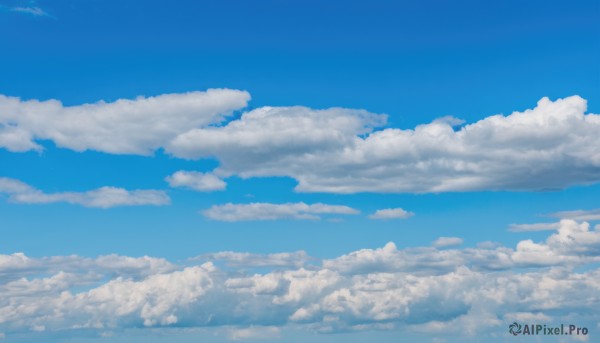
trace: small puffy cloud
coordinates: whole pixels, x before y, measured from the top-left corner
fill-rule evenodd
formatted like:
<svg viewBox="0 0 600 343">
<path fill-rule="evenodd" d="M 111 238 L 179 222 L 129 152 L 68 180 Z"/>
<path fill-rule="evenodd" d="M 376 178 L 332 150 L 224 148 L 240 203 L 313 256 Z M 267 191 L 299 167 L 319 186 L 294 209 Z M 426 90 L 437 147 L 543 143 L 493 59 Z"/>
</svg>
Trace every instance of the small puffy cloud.
<svg viewBox="0 0 600 343">
<path fill-rule="evenodd" d="M 462 238 L 454 237 L 440 237 L 434 241 L 433 244 L 434 247 L 442 248 L 445 247 L 461 245 L 463 243 L 463 239 Z"/>
<path fill-rule="evenodd" d="M 405 210 L 401 208 L 389 208 L 387 209 L 381 209 L 370 215 L 369 214 L 369 218 L 374 219 L 380 220 L 399 219 L 405 219 L 414 216 L 414 213 Z"/>
<path fill-rule="evenodd" d="M 0 178 L 0 194 L 7 194 L 10 202 L 25 204 L 37 204 L 66 203 L 95 208 L 108 208 L 122 206 L 135 206 L 150 205 L 157 206 L 168 205 L 170 202 L 170 198 L 164 191 L 154 190 L 129 190 L 113 187 L 104 187 L 84 192 L 69 192 L 47 193 L 33 187 L 18 180 L 7 178 Z"/>
<path fill-rule="evenodd" d="M 299 202 L 297 203 L 285 203 L 281 204 L 265 203 L 236 204 L 230 203 L 222 205 L 216 205 L 202 212 L 205 217 L 214 220 L 234 222 L 239 221 L 271 220 L 288 219 L 313 220 L 318 220 L 322 214 L 340 214 L 353 215 L 361 212 L 351 207 L 340 205 L 330 205 L 321 203 L 309 204 Z"/>
<path fill-rule="evenodd" d="M 590 210 L 583 210 L 565 211 L 553 213 L 548 216 L 557 218 L 566 219 L 570 219 L 580 221 L 596 221 L 600 220 L 600 209 L 594 209 Z"/>
<path fill-rule="evenodd" d="M 183 187 L 198 191 L 205 192 L 224 190 L 226 187 L 226 183 L 219 177 L 211 173 L 205 173 L 189 171 L 178 171 L 165 178 L 171 187 Z"/>
</svg>

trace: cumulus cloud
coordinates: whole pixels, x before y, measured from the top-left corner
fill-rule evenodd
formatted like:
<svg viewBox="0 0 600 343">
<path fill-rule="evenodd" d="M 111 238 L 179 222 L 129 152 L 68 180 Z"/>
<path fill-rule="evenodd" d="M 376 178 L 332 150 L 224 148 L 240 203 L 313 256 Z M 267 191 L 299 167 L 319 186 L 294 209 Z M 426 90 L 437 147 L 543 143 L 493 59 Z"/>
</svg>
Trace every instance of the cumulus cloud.
<svg viewBox="0 0 600 343">
<path fill-rule="evenodd" d="M 497 245 L 481 244 L 478 248 L 448 249 L 439 250 L 432 247 L 397 249 L 396 245 L 391 242 L 378 249 L 364 249 L 323 262 L 324 267 L 346 274 L 368 273 L 374 270 L 385 272 L 409 272 L 444 273 L 454 270 L 458 266 L 465 266 L 474 270 L 507 270 L 513 268 L 533 268 L 553 265 L 558 266 L 573 266 L 600 261 L 600 231 L 596 230 L 590 232 L 589 223 L 580 223 L 570 220 L 562 220 L 556 233 L 549 236 L 545 242 L 534 242 L 530 240 L 523 240 L 518 243 L 515 249 Z M 441 243 L 459 243 L 460 238 L 442 238 Z"/>
<path fill-rule="evenodd" d="M 405 219 L 414 216 L 414 213 L 405 210 L 401 208 L 390 208 L 386 209 L 381 209 L 370 215 L 369 218 L 374 219 L 384 220 L 393 219 Z"/>
<path fill-rule="evenodd" d="M 167 150 L 176 156 L 188 158 L 216 157 L 220 163 L 219 172 L 225 175 L 238 175 L 242 177 L 269 176 L 290 176 L 298 181 L 297 191 L 345 193 L 366 192 L 411 192 L 415 193 L 490 190 L 535 190 L 558 189 L 577 184 L 594 183 L 600 181 L 600 116 L 586 113 L 586 101 L 577 96 L 553 101 L 543 97 L 534 109 L 507 115 L 494 115 L 455 130 L 456 121 L 438 120 L 409 129 L 387 128 L 373 131 L 386 123 L 386 116 L 344 109 L 314 110 L 302 107 L 281 108 L 265 107 L 245 113 L 240 118 L 220 127 L 199 128 L 178 136 L 168 145 Z"/>
<path fill-rule="evenodd" d="M 297 203 L 285 203 L 281 204 L 265 203 L 260 203 L 238 204 L 229 203 L 222 205 L 215 205 L 201 213 L 206 217 L 215 220 L 232 222 L 237 221 L 272 220 L 283 219 L 318 220 L 322 214 L 338 214 L 353 215 L 361 212 L 348 206 L 336 205 L 330 205 L 321 203 L 309 204 L 299 202 Z"/>
<path fill-rule="evenodd" d="M 189 171 L 177 171 L 165 179 L 171 187 L 183 187 L 198 191 L 205 192 L 224 190 L 226 187 L 226 183 L 219 177 L 211 173 L 205 173 Z"/>
<path fill-rule="evenodd" d="M 7 194 L 9 201 L 14 203 L 31 204 L 66 203 L 96 208 L 108 208 L 122 206 L 138 206 L 147 205 L 160 206 L 170 204 L 170 199 L 164 191 L 154 190 L 129 190 L 113 187 L 104 187 L 84 192 L 69 192 L 47 193 L 33 187 L 18 180 L 7 178 L 0 178 L 0 194 Z"/>
<path fill-rule="evenodd" d="M 463 239 L 458 237 L 440 237 L 434 241 L 433 244 L 434 247 L 442 248 L 445 247 L 461 245 L 463 243 Z"/>
<path fill-rule="evenodd" d="M 133 100 L 121 99 L 114 102 L 100 102 L 75 106 L 65 106 L 58 100 L 49 100 L 45 101 L 31 100 L 24 101 L 18 98 L 0 95 L 0 146 L 14 152 L 43 149 L 35 140 L 52 140 L 57 146 L 77 151 L 94 150 L 108 153 L 150 155 L 155 150 L 164 146 L 172 139 L 178 135 L 196 127 L 220 123 L 232 111 L 245 107 L 250 97 L 247 92 L 225 89 L 210 89 L 205 92 L 192 92 L 180 94 L 167 94 L 151 97 L 139 97 Z"/>
<path fill-rule="evenodd" d="M 224 177 L 235 175 L 243 178 L 281 176 L 294 178 L 298 183 L 296 191 L 304 192 L 354 193 L 358 192 L 415 193 L 492 190 L 537 190 L 560 189 L 574 185 L 597 183 L 600 176 L 600 115 L 586 114 L 587 104 L 580 96 L 574 96 L 554 101 L 543 97 L 535 108 L 506 115 L 494 115 L 463 126 L 459 119 L 446 117 L 410 129 L 386 128 L 387 116 L 354 109 L 334 108 L 318 110 L 305 107 L 262 107 L 243 113 L 239 118 L 227 121 L 227 115 L 233 111 L 245 107 L 250 97 L 246 92 L 224 89 L 214 89 L 203 92 L 176 94 L 65 107 L 57 100 L 39 101 L 0 96 L 0 145 L 11 151 L 26 151 L 41 148 L 36 140 L 44 139 L 51 140 L 59 146 L 79 151 L 90 149 L 111 153 L 148 155 L 160 148 L 176 157 L 189 159 L 214 158 L 220 163 L 214 174 Z"/>
<path fill-rule="evenodd" d="M 507 324 L 516 321 L 598 323 L 597 295 L 600 291 L 600 272 L 597 268 L 600 231 L 589 231 L 589 224 L 563 220 L 558 230 L 543 242 L 521 241 L 516 248 L 502 247 L 451 249 L 440 250 L 430 247 L 399 249 L 392 243 L 378 249 L 364 249 L 308 266 L 273 262 L 289 260 L 287 255 L 269 256 L 270 262 L 244 253 L 226 252 L 203 256 L 210 260 L 227 259 L 246 262 L 230 265 L 231 269 L 220 269 L 209 260 L 196 264 L 176 265 L 161 259 L 128 257 L 113 255 L 92 259 L 75 256 L 32 258 L 20 253 L 0 256 L 0 330 L 8 337 L 44 328 L 48 332 L 75 332 L 82 329 L 114 332 L 133 327 L 220 327 L 226 330 L 230 339 L 261 339 L 282 336 L 284 327 L 321 332 L 376 330 L 420 331 L 462 337 L 474 335 L 480 339 L 505 333 Z M 267 268 L 261 272 L 248 272 L 247 261 Z"/>
</svg>

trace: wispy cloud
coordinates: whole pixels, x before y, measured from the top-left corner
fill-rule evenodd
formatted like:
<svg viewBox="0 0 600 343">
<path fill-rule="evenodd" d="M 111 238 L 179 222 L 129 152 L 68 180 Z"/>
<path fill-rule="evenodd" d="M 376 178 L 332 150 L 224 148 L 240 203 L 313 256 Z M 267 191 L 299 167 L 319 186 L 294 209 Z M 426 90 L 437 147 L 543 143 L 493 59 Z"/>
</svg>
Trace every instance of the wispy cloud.
<svg viewBox="0 0 600 343">
<path fill-rule="evenodd" d="M 7 178 L 0 178 L 0 194 L 7 194 L 10 201 L 16 203 L 31 204 L 69 203 L 87 207 L 104 208 L 108 208 L 122 206 L 132 206 L 151 205 L 158 206 L 170 204 L 170 198 L 164 191 L 154 190 L 127 190 L 122 188 L 112 187 L 104 187 L 84 192 L 69 192 L 47 193 L 33 187 L 18 180 Z"/>
<path fill-rule="evenodd" d="M 280 337 L 280 328 L 272 326 L 254 326 L 246 328 L 233 328 L 229 329 L 229 339 L 234 340 L 234 341 L 251 339 L 256 340 L 275 339 Z"/>
<path fill-rule="evenodd" d="M 18 12 L 40 17 L 45 16 L 51 16 L 41 8 L 36 6 L 32 6 L 30 7 L 11 7 L 10 10 L 16 12 Z"/>
<path fill-rule="evenodd" d="M 518 232 L 538 231 L 553 230 L 557 230 L 560 225 L 560 223 L 556 222 L 554 223 L 545 223 L 523 224 L 511 224 L 509 227 L 509 231 Z"/>
<path fill-rule="evenodd" d="M 310 220 L 316 220 L 321 219 L 320 215 L 327 214 L 342 214 L 351 215 L 360 214 L 359 210 L 347 206 L 339 205 L 332 205 L 320 203 L 308 204 L 301 202 L 296 203 L 285 203 L 281 204 L 265 203 L 236 204 L 230 203 L 222 205 L 216 205 L 202 212 L 203 215 L 210 219 L 229 222 L 240 221 L 272 220 L 283 219 Z"/>
<path fill-rule="evenodd" d="M 435 247 L 441 248 L 453 246 L 457 246 L 463 244 L 463 239 L 458 237 L 440 237 L 434 241 L 432 245 Z"/>
<path fill-rule="evenodd" d="M 313 260 L 305 251 L 301 251 L 286 253 L 262 254 L 244 253 L 229 251 L 222 252 L 206 254 L 194 258 L 191 260 L 214 261 L 225 261 L 228 266 L 235 267 L 303 267 L 308 261 Z"/>
<path fill-rule="evenodd" d="M 600 209 L 593 209 L 591 210 L 580 210 L 568 211 L 556 212 L 549 215 L 549 216 L 557 218 L 566 219 L 570 219 L 584 221 L 595 221 L 600 220 Z"/>
</svg>

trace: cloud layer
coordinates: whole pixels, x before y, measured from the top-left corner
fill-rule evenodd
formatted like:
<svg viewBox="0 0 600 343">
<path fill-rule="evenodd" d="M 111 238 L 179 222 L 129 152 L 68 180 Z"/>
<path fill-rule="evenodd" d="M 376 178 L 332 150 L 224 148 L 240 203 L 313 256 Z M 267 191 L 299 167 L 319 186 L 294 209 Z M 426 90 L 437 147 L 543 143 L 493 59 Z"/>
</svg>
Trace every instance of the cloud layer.
<svg viewBox="0 0 600 343">
<path fill-rule="evenodd" d="M 147 257 L 133 258 L 114 255 L 91 259 L 74 256 L 33 259 L 22 254 L 0 255 L 0 329 L 8 338 L 11 334 L 34 331 L 113 330 L 134 327 L 232 327 L 229 338 L 242 339 L 247 336 L 280 335 L 280 329 L 289 326 L 320 332 L 358 331 L 375 329 L 421 331 L 461 336 L 505 334 L 507 322 L 530 318 L 550 323 L 566 319 L 580 323 L 597 322 L 600 286 L 600 271 L 592 265 L 600 261 L 600 231 L 589 231 L 589 224 L 563 220 L 558 230 L 543 242 L 521 241 L 515 249 L 506 247 L 450 249 L 439 250 L 434 247 L 399 249 L 391 242 L 381 249 L 365 249 L 319 263 L 305 264 L 305 253 L 260 255 L 227 252 L 205 255 L 203 259 L 235 261 L 226 269 L 217 268 L 211 261 L 195 264 L 196 259 L 184 265 L 174 265 L 164 260 Z M 248 272 L 247 266 L 277 268 L 260 272 Z M 289 263 L 293 254 L 299 256 L 299 263 Z"/>
<path fill-rule="evenodd" d="M 176 157 L 189 159 L 214 158 L 221 164 L 213 173 L 220 179 L 235 175 L 242 177 L 286 176 L 298 180 L 297 191 L 343 193 L 368 192 L 396 193 L 403 192 L 416 193 L 491 190 L 536 190 L 559 189 L 574 185 L 600 182 L 600 115 L 586 114 L 587 102 L 578 95 L 554 101 L 542 98 L 534 109 L 503 115 L 494 115 L 458 128 L 462 121 L 447 117 L 411 129 L 385 128 L 387 116 L 354 109 L 334 108 L 319 110 L 303 107 L 262 107 L 243 113 L 238 119 L 226 120 L 229 114 L 246 106 L 250 96 L 246 92 L 224 89 L 213 89 L 208 91 L 176 94 L 65 107 L 58 100 L 39 101 L 0 96 L 0 146 L 15 152 L 42 149 L 36 141 L 42 139 L 51 140 L 60 147 L 81 151 L 90 149 L 108 153 L 148 155 L 160 148 Z M 192 188 L 204 188 L 203 183 L 189 179 L 180 184 Z M 181 175 L 172 175 L 174 184 Z"/>
<path fill-rule="evenodd" d="M 122 188 L 112 187 L 104 187 L 84 192 L 69 192 L 45 193 L 40 190 L 33 187 L 18 180 L 0 177 L 0 195 L 4 194 L 8 195 L 8 200 L 14 203 L 32 204 L 67 203 L 96 208 L 108 208 L 122 206 L 136 206 L 149 205 L 158 206 L 170 204 L 170 198 L 164 191 L 154 190 L 127 190 Z"/>
</svg>

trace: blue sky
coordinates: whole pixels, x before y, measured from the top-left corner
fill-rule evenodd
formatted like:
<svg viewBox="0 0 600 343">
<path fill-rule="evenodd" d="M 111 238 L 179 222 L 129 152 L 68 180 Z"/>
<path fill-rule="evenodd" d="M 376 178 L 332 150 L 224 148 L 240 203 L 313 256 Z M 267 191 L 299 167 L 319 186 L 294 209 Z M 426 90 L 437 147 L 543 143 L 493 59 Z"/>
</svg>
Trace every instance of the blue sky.
<svg viewBox="0 0 600 343">
<path fill-rule="evenodd" d="M 140 304 L 117 321 L 110 320 L 115 311 L 88 315 L 103 327 L 76 331 L 77 316 L 46 320 L 40 307 L 29 317 L 10 307 L 1 295 L 0 338 L 17 342 L 39 341 L 40 335 L 56 340 L 143 341 L 158 332 L 183 343 L 207 335 L 219 340 L 258 339 L 343 341 L 369 339 L 393 341 L 400 335 L 426 341 L 444 338 L 432 328 L 458 327 L 448 341 L 476 340 L 484 334 L 499 342 L 513 338 L 504 334 L 510 321 L 533 319 L 557 324 L 566 318 L 599 329 L 589 296 L 598 289 L 598 235 L 595 226 L 600 218 L 600 123 L 600 9 L 597 1 L 504 1 L 499 3 L 424 1 L 179 1 L 175 4 L 155 1 L 11 1 L 0 1 L 0 275 L 1 287 L 33 290 L 35 282 L 55 285 L 41 300 L 32 294 L 22 300 L 50 304 L 65 289 L 78 299 L 62 307 L 76 314 L 82 300 L 124 280 L 164 287 L 161 276 L 201 275 L 226 288 L 244 275 L 258 285 L 260 276 L 282 284 L 264 304 L 253 302 L 255 316 L 216 311 L 222 322 L 198 323 L 205 313 L 196 306 L 220 306 L 218 301 L 203 303 L 204 290 L 184 303 Z M 432 311 L 428 304 L 443 298 L 415 296 L 382 318 L 375 309 L 332 311 L 330 298 L 337 292 L 361 288 L 351 279 L 423 276 L 419 268 L 443 281 L 453 273 L 469 280 L 445 287 L 461 289 L 485 279 L 509 278 L 521 286 L 525 277 L 554 278 L 567 294 L 575 279 L 589 281 L 578 301 L 549 309 L 506 302 L 502 307 L 450 298 L 447 312 Z M 296 274 L 306 270 L 324 275 L 319 295 L 291 295 Z M 454 260 L 452 267 L 433 266 L 423 261 Z M 230 274 L 228 279 L 200 262 L 210 262 Z M 471 329 L 474 318 L 492 318 L 480 324 L 481 332 Z M 287 316 L 287 321 L 272 320 L 263 310 Z M 102 263 L 107 255 L 119 260 L 111 268 Z M 253 303 L 235 286 L 240 303 Z M 579 247 L 561 240 L 572 233 Z M 374 305 L 378 300 L 367 295 L 360 299 Z M 72 263 L 89 264 L 89 269 L 73 267 Z M 55 286 L 61 277 L 67 286 Z M 168 308 L 162 312 L 143 308 Z"/>
</svg>

